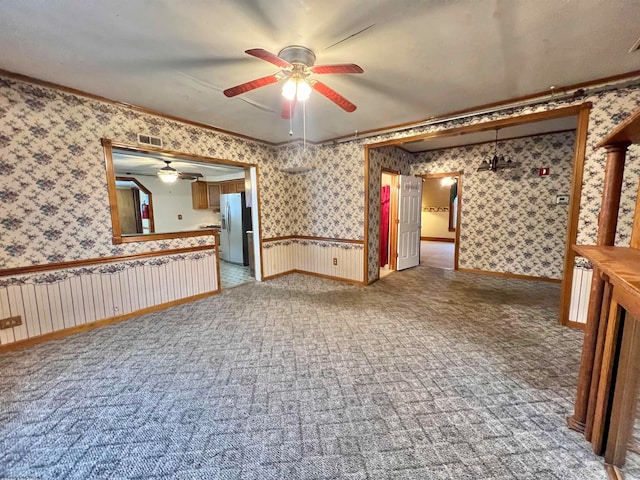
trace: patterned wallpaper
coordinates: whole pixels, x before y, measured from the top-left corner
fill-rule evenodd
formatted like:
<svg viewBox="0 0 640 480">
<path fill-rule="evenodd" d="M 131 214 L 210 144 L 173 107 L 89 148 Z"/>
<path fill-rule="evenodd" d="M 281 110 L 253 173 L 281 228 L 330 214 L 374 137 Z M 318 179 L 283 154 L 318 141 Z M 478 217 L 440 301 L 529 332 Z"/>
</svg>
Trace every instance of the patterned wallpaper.
<svg viewBox="0 0 640 480">
<path fill-rule="evenodd" d="M 259 164 L 263 238 L 294 234 L 353 239 L 364 239 L 364 160 L 363 144 L 376 142 L 547 110 L 588 101 L 594 104 L 591 114 L 579 224 L 578 243 L 591 243 L 595 240 L 605 158 L 604 152 L 595 150 L 594 145 L 616 125 L 640 106 L 640 87 L 636 86 L 592 95 L 583 98 L 549 102 L 333 145 L 313 146 L 307 154 L 315 169 L 303 174 L 285 174 L 278 169 L 294 160 L 289 147 L 276 148 L 66 93 L 0 76 L 0 268 L 186 246 L 202 243 L 202 238 L 114 246 L 110 243 L 111 229 L 104 175 L 103 157 L 99 139 L 105 137 L 133 144 L 139 131 L 163 137 L 166 148 L 197 154 Z M 628 244 L 640 170 L 639 148 L 633 146 L 628 157 L 617 244 Z M 371 238 L 369 256 L 376 263 L 377 241 Z M 373 230 L 379 217 L 373 207 L 368 220 Z M 369 276 L 377 274 L 377 267 L 370 266 Z M 375 191 L 369 200 L 377 206 Z"/>
<path fill-rule="evenodd" d="M 379 251 L 381 175 L 382 169 L 396 171 L 403 175 L 409 175 L 410 171 L 410 163 L 413 158 L 412 155 L 401 149 L 396 147 L 386 147 L 377 149 L 371 149 L 369 155 L 369 197 L 368 206 L 369 210 L 368 215 L 369 219 L 368 228 L 368 282 L 373 281 L 379 277 Z"/>
<path fill-rule="evenodd" d="M 440 173 L 454 171 L 464 171 L 462 178 L 462 203 L 459 258 L 460 268 L 494 271 L 553 278 L 562 278 L 568 211 L 568 205 L 555 205 L 556 195 L 569 194 L 575 141 L 575 132 L 562 133 L 517 139 L 500 142 L 498 152 L 521 164 L 518 168 L 494 172 L 476 172 L 482 159 L 489 158 L 495 153 L 492 143 L 440 150 L 415 155 L 415 160 L 411 167 L 411 174 Z M 538 176 L 538 167 L 550 167 L 550 175 L 545 177 Z"/>
<path fill-rule="evenodd" d="M 364 236 L 364 205 L 362 199 L 364 195 L 364 154 L 362 149 L 356 159 L 349 155 L 353 152 L 350 144 L 323 146 L 307 145 L 305 151 L 300 143 L 291 146 L 281 147 L 277 153 L 278 166 L 311 166 L 313 170 L 302 173 L 280 173 L 284 176 L 281 190 L 288 203 L 288 216 L 284 220 L 291 235 L 300 235 L 346 239 L 355 239 L 362 240 Z"/>
<path fill-rule="evenodd" d="M 100 141 L 102 137 L 128 143 L 136 143 L 139 131 L 162 137 L 166 149 L 244 162 L 255 162 L 265 167 L 261 175 L 269 174 L 274 150 L 264 145 L 90 99 L 6 78 L 0 77 L 0 268 L 5 268 L 182 247 L 209 243 L 213 240 L 208 237 L 115 245 L 111 243 L 112 232 L 105 176 L 104 156 Z M 279 199 L 271 195 L 272 189 L 262 188 L 262 207 L 266 217 L 263 227 L 265 233 L 279 230 L 279 222 L 272 220 L 278 216 Z"/>
</svg>

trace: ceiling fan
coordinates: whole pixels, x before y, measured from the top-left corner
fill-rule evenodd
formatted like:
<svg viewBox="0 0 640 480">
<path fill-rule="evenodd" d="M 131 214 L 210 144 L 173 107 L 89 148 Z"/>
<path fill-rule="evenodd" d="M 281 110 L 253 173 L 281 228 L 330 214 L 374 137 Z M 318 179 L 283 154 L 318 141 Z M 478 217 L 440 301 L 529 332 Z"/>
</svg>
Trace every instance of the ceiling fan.
<svg viewBox="0 0 640 480">
<path fill-rule="evenodd" d="M 164 160 L 165 166 L 157 171 L 156 174 L 151 174 L 143 172 L 130 171 L 122 172 L 127 175 L 144 176 L 157 177 L 165 183 L 174 183 L 177 179 L 186 180 L 197 180 L 204 177 L 201 173 L 193 173 L 181 172 L 170 166 L 171 161 Z"/>
<path fill-rule="evenodd" d="M 163 182 L 168 183 L 173 183 L 179 178 L 183 180 L 192 180 L 201 178 L 203 175 L 199 173 L 193 173 L 179 172 L 174 168 L 169 165 L 173 162 L 164 159 L 165 166 L 159 170 L 156 174 Z"/>
<path fill-rule="evenodd" d="M 322 82 L 309 77 L 313 74 L 330 74 L 334 73 L 349 74 L 358 74 L 363 73 L 363 69 L 355 64 L 315 65 L 316 55 L 311 49 L 301 46 L 294 45 L 285 47 L 276 55 L 266 50 L 258 48 L 244 51 L 248 54 L 282 68 L 275 74 L 253 80 L 224 90 L 225 97 L 233 97 L 252 90 L 285 80 L 282 91 L 285 100 L 282 110 L 281 118 L 290 119 L 293 115 L 297 101 L 306 101 L 313 89 L 324 96 L 347 112 L 353 112 L 358 107 Z"/>
</svg>

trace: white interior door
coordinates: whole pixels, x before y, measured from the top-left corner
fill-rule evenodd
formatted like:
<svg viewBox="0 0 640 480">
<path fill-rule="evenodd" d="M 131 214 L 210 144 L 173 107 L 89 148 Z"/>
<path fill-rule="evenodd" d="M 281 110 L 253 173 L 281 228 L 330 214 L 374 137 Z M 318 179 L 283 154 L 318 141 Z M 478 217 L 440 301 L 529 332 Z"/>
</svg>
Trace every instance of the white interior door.
<svg viewBox="0 0 640 480">
<path fill-rule="evenodd" d="M 398 244 L 397 249 L 398 253 L 397 266 L 397 270 L 401 270 L 419 265 L 420 253 L 421 213 L 422 179 L 418 177 L 401 175 L 400 174 L 399 179 L 398 220 Z"/>
</svg>

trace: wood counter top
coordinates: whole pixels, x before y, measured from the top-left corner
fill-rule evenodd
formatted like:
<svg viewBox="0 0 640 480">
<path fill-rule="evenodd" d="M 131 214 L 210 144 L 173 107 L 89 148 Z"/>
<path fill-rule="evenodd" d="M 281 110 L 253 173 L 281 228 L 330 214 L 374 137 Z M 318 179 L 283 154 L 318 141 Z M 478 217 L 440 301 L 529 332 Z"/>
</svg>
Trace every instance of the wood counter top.
<svg viewBox="0 0 640 480">
<path fill-rule="evenodd" d="M 586 258 L 594 264 L 602 272 L 608 276 L 611 284 L 622 289 L 625 297 L 631 301 L 631 304 L 626 308 L 630 308 L 635 316 L 640 315 L 640 250 L 627 247 L 603 246 L 595 246 L 575 245 L 573 248 L 578 254 Z"/>
</svg>

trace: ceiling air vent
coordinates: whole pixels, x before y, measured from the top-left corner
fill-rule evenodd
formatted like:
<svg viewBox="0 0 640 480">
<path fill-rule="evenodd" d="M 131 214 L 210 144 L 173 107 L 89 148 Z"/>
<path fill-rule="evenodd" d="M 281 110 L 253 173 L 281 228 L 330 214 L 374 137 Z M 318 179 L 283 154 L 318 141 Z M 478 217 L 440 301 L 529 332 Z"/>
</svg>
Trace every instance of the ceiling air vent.
<svg viewBox="0 0 640 480">
<path fill-rule="evenodd" d="M 640 38 L 638 38 L 638 39 L 634 44 L 629 51 L 629 53 L 634 53 L 632 52 L 639 51 L 640 49 Z"/>
<path fill-rule="evenodd" d="M 138 143 L 142 144 L 149 145 L 162 148 L 161 147 L 163 146 L 162 139 L 158 137 L 154 137 L 149 135 L 143 134 L 138 134 Z"/>
</svg>

